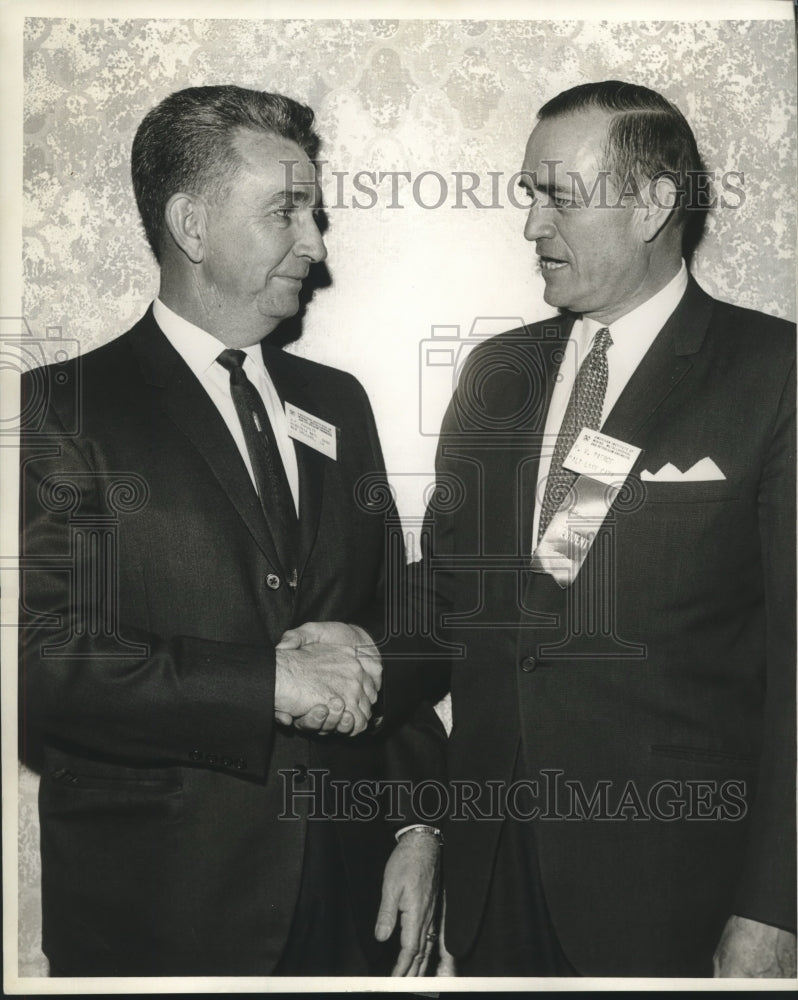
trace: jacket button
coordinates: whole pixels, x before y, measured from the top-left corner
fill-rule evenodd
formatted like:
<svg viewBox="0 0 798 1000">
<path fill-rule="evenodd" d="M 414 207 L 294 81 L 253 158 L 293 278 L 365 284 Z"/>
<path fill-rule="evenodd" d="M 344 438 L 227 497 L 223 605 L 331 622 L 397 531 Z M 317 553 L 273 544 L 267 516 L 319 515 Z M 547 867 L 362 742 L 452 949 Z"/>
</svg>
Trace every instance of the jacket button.
<svg viewBox="0 0 798 1000">
<path fill-rule="evenodd" d="M 215 753 L 210 753 L 205 756 L 208 764 L 212 765 L 216 765 L 218 762 L 218 757 Z"/>
<path fill-rule="evenodd" d="M 202 760 L 203 756 L 202 751 L 195 749 L 189 753 L 189 758 L 193 761 L 197 761 Z"/>
<path fill-rule="evenodd" d="M 246 760 L 242 758 L 238 758 L 234 760 L 233 765 L 235 768 L 240 770 L 246 768 Z"/>
<path fill-rule="evenodd" d="M 272 590 L 276 590 L 280 588 L 281 582 L 279 577 L 275 574 L 268 574 L 265 579 L 266 586 Z"/>
<path fill-rule="evenodd" d="M 537 668 L 537 660 L 532 656 L 526 656 L 521 660 L 520 665 L 522 671 L 526 673 L 531 673 Z"/>
<path fill-rule="evenodd" d="M 297 773 L 296 782 L 301 784 L 307 780 L 307 767 L 303 764 L 298 764 L 295 769 Z"/>
</svg>

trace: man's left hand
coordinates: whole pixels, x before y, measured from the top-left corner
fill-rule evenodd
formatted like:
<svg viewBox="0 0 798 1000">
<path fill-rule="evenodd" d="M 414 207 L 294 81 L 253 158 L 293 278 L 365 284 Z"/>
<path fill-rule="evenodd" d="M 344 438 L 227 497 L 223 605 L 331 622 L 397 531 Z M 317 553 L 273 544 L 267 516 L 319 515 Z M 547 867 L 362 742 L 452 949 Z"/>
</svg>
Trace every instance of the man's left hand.
<svg viewBox="0 0 798 1000">
<path fill-rule="evenodd" d="M 440 846 L 437 837 L 429 833 L 410 830 L 402 836 L 387 863 L 384 876 L 382 898 L 374 934 L 378 941 L 387 941 L 393 932 L 399 915 L 401 930 L 400 939 L 401 949 L 392 972 L 393 976 L 423 976 L 436 940 L 434 922 L 438 892 Z"/>
<path fill-rule="evenodd" d="M 796 976 L 796 935 L 786 930 L 746 918 L 732 915 L 727 922 L 714 956 L 714 978 L 792 978 Z"/>
</svg>

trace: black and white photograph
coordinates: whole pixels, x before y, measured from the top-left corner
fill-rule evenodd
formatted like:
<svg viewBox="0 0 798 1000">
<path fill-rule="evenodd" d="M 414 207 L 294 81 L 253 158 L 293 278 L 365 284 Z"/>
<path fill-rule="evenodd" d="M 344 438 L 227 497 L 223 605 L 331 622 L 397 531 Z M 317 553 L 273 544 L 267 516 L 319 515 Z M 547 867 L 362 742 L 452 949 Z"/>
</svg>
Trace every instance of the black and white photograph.
<svg viewBox="0 0 798 1000">
<path fill-rule="evenodd" d="M 8 995 L 203 992 L 418 992 L 645 989 L 796 989 L 796 266 L 798 167 L 795 5 L 789 0 L 501 3 L 189 3 L 12 1 L 0 10 L 4 105 L 0 290 L 3 877 L 3 988 Z"/>
</svg>

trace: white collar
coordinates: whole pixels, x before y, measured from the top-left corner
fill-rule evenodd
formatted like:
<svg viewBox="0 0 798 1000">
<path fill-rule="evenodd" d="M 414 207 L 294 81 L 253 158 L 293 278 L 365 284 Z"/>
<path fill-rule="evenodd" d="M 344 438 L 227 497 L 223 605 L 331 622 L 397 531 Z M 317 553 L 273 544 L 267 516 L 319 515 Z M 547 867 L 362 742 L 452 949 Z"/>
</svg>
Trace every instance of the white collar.
<svg viewBox="0 0 798 1000">
<path fill-rule="evenodd" d="M 652 340 L 662 328 L 683 297 L 688 281 L 688 272 L 683 259 L 680 270 L 662 289 L 637 307 L 621 317 L 609 326 L 614 347 L 619 345 L 620 353 L 624 353 L 626 346 L 645 337 Z M 591 343 L 597 331 L 607 325 L 588 317 L 583 317 L 582 324 L 585 345 Z"/>
<path fill-rule="evenodd" d="M 153 316 L 166 337 L 198 378 L 205 374 L 212 366 L 225 346 L 221 341 L 211 334 L 180 316 L 164 304 L 159 297 L 153 303 Z M 248 357 L 257 365 L 259 370 L 264 369 L 260 343 L 243 349 Z"/>
</svg>

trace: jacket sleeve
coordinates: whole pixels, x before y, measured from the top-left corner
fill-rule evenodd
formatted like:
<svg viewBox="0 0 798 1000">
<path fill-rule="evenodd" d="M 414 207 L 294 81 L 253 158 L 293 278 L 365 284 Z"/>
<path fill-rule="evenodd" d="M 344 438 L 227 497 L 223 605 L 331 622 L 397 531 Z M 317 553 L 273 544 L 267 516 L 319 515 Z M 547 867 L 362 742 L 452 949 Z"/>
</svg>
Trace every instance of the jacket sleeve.
<svg viewBox="0 0 798 1000">
<path fill-rule="evenodd" d="M 89 437 L 65 432 L 71 417 L 51 401 L 36 431 L 22 434 L 20 488 L 20 739 L 23 759 L 36 768 L 42 739 L 113 760 L 141 763 L 192 763 L 239 773 L 263 775 L 268 766 L 274 726 L 274 650 L 266 646 L 241 645 L 187 636 L 161 637 L 117 620 L 118 600 L 108 568 L 117 555 L 112 534 L 104 529 L 127 498 L 115 495 L 108 475 L 92 461 L 93 447 Z M 31 403 L 35 387 L 27 377 L 23 379 L 23 414 Z"/>
<path fill-rule="evenodd" d="M 756 795 L 751 808 L 749 846 L 736 894 L 735 914 L 792 931 L 796 928 L 796 870 L 795 779 L 796 737 L 795 666 L 796 638 L 795 531 L 796 519 L 795 496 L 795 366 L 788 372 L 760 482 L 759 514 L 766 624 L 766 688 L 762 746 Z"/>
<path fill-rule="evenodd" d="M 371 602 L 352 618 L 352 623 L 364 628 L 376 643 L 383 662 L 382 689 L 373 715 L 387 725 L 406 718 L 420 703 L 441 697 L 446 687 L 445 667 L 425 657 L 425 649 L 417 643 L 417 583 L 414 567 L 407 567 L 403 527 L 386 472 L 377 430 L 369 400 L 363 388 L 355 382 L 364 411 L 362 424 L 367 428 L 370 451 L 368 471 L 357 485 L 355 502 L 372 508 L 377 516 L 381 516 L 384 524 L 382 570 Z"/>
<path fill-rule="evenodd" d="M 379 583 L 370 604 L 354 617 L 352 623 L 363 627 L 376 642 L 382 658 L 382 685 L 370 730 L 385 739 L 385 777 L 395 791 L 386 800 L 387 822 L 394 832 L 409 824 L 424 823 L 435 825 L 441 821 L 439 804 L 445 808 L 446 786 L 446 732 L 432 705 L 445 693 L 447 682 L 446 664 L 426 658 L 426 649 L 417 643 L 417 605 L 412 604 L 418 588 L 417 565 L 407 566 L 403 528 L 386 472 L 377 430 L 369 400 L 360 384 L 355 382 L 363 409 L 362 425 L 367 428 L 370 452 L 367 475 L 360 482 L 355 502 L 371 506 L 382 516 L 384 525 L 384 555 Z"/>
</svg>

